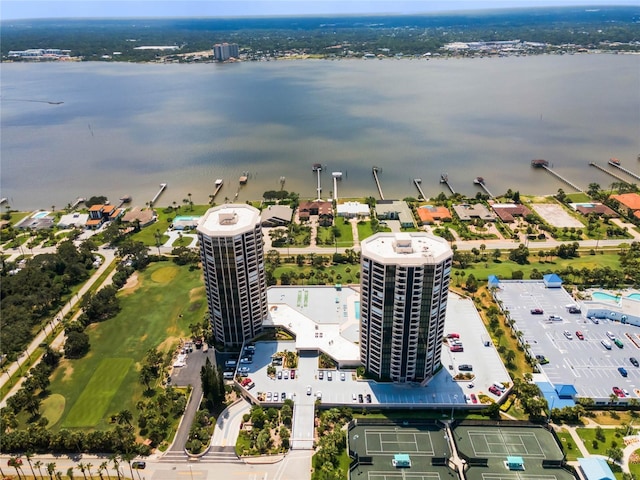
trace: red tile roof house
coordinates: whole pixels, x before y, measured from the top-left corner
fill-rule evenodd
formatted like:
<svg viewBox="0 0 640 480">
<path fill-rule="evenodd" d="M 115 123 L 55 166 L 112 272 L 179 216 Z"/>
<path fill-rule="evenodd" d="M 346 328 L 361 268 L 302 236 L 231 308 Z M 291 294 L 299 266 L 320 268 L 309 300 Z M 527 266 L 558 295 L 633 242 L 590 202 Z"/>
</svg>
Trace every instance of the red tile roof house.
<svg viewBox="0 0 640 480">
<path fill-rule="evenodd" d="M 438 220 L 450 219 L 452 218 L 451 214 L 447 208 L 443 206 L 424 205 L 417 209 L 417 213 L 422 224 L 424 225 L 433 223 Z"/>
<path fill-rule="evenodd" d="M 515 221 L 515 217 L 519 216 L 524 218 L 532 213 L 528 208 L 523 205 L 519 204 L 493 204 L 492 207 L 494 211 L 501 220 L 506 223 L 511 223 Z"/>
<path fill-rule="evenodd" d="M 587 216 L 593 213 L 599 216 L 602 216 L 610 218 L 618 218 L 619 215 L 613 210 L 607 206 L 599 203 L 597 204 L 590 204 L 590 206 L 584 205 L 578 205 L 575 207 L 578 212 L 585 216 Z"/>
<path fill-rule="evenodd" d="M 640 218 L 638 211 L 640 211 L 640 196 L 636 193 L 624 193 L 626 194 L 612 195 L 611 194 L 610 198 L 615 200 L 621 205 L 621 210 L 625 212 L 629 216 L 633 216 L 637 218 Z"/>
<path fill-rule="evenodd" d="M 119 209 L 112 205 L 97 204 L 89 208 L 89 218 L 84 226 L 89 229 L 98 229 L 103 223 L 117 219 L 124 213 L 124 209 Z"/>
<path fill-rule="evenodd" d="M 331 202 L 319 201 L 305 201 L 300 203 L 298 209 L 298 216 L 300 220 L 309 220 L 311 215 L 318 215 L 320 226 L 332 226 L 334 217 L 333 212 L 333 207 Z"/>
</svg>

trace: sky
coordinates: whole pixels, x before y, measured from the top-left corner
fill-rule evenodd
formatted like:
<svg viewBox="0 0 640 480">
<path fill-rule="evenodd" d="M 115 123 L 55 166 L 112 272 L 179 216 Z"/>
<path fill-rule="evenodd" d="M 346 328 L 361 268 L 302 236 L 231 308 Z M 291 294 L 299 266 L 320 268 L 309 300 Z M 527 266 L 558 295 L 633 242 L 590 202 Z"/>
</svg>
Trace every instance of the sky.
<svg viewBox="0 0 640 480">
<path fill-rule="evenodd" d="M 0 20 L 41 18 L 171 17 L 279 16 L 286 15 L 357 14 L 411 14 L 444 11 L 502 8 L 583 5 L 639 5 L 639 0 L 448 0 L 293 0 L 133 0 L 1 0 L 0 5 Z"/>
</svg>

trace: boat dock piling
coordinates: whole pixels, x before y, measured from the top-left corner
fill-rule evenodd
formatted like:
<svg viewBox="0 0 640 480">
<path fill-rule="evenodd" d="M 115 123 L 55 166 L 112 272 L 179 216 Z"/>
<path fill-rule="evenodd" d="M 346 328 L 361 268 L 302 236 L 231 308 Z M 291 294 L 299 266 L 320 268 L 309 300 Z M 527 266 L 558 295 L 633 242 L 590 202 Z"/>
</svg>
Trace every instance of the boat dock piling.
<svg viewBox="0 0 640 480">
<path fill-rule="evenodd" d="M 154 206 L 157 200 L 166 188 L 167 187 L 167 183 L 162 183 L 161 182 L 159 191 L 156 194 L 151 201 L 149 206 L 151 207 Z"/>
<path fill-rule="evenodd" d="M 451 194 L 455 194 L 455 192 L 452 186 L 449 182 L 448 175 L 447 173 L 442 173 L 441 172 L 440 183 L 444 183 L 448 188 L 450 190 Z"/>
<path fill-rule="evenodd" d="M 477 185 L 483 189 L 491 199 L 495 197 L 492 194 L 488 189 L 485 184 L 483 177 L 476 177 L 473 183 Z"/>
<path fill-rule="evenodd" d="M 333 182 L 333 198 L 337 203 L 338 197 L 338 189 L 337 182 L 341 180 L 342 178 L 342 172 L 332 172 Z"/>
<path fill-rule="evenodd" d="M 426 196 L 425 196 L 423 191 L 421 187 L 421 182 L 423 181 L 419 178 L 415 178 L 414 177 L 413 182 L 418 190 L 418 191 L 420 195 L 423 200 L 426 200 Z"/>
<path fill-rule="evenodd" d="M 381 200 L 384 200 L 384 197 L 380 182 L 379 180 L 378 173 L 382 171 L 383 170 L 376 166 L 375 165 L 372 169 L 373 176 L 376 183 L 379 194 Z"/>
<path fill-rule="evenodd" d="M 628 184 L 629 182 L 624 179 L 613 172 L 601 166 L 594 162 L 590 162 L 589 165 L 594 167 L 609 175 L 623 183 Z"/>
<path fill-rule="evenodd" d="M 640 176 L 629 170 L 623 167 L 617 159 L 610 159 L 608 163 L 612 166 L 622 171 L 628 175 L 638 180 L 640 180 Z"/>
<path fill-rule="evenodd" d="M 547 165 L 539 165 L 536 167 L 545 169 L 548 172 L 566 184 L 574 189 L 578 192 L 583 192 L 583 190 L 579 187 L 555 171 Z"/>
</svg>

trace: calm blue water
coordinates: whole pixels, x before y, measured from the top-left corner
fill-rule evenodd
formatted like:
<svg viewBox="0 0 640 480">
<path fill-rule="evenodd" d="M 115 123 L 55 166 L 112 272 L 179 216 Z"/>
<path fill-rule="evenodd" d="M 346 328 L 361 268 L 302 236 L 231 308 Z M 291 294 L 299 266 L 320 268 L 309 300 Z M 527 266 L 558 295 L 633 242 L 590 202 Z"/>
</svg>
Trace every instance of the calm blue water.
<svg viewBox="0 0 640 480">
<path fill-rule="evenodd" d="M 174 221 L 192 221 L 196 220 L 200 218 L 200 216 L 176 216 L 174 219 Z"/>
<path fill-rule="evenodd" d="M 32 218 L 38 219 L 46 217 L 50 212 L 44 211 L 43 212 L 39 212 L 33 215 Z"/>
<path fill-rule="evenodd" d="M 162 182 L 169 185 L 155 205 L 181 204 L 190 192 L 194 203 L 207 204 L 217 177 L 225 180 L 216 201 L 236 198 L 240 202 L 260 198 L 265 190 L 280 190 L 280 176 L 286 176 L 285 190 L 295 191 L 305 198 L 315 198 L 316 179 L 311 168 L 315 162 L 324 166 L 321 176 L 323 195 L 330 196 L 332 172 L 343 171 L 339 192 L 342 197 L 378 196 L 372 176 L 372 166 L 381 168 L 380 179 L 386 199 L 418 195 L 411 179 L 420 177 L 426 195 L 435 196 L 442 191 L 440 172 L 447 172 L 455 191 L 474 196 L 478 190 L 472 179 L 481 175 L 494 195 L 511 189 L 530 194 L 548 194 L 567 187 L 545 171 L 530 168 L 530 159 L 547 158 L 558 172 L 584 188 L 592 181 L 608 187 L 613 179 L 587 164 L 590 160 L 603 164 L 611 157 L 618 157 L 626 168 L 637 171 L 640 148 L 640 55 L 550 55 L 546 56 L 448 60 L 310 61 L 249 62 L 230 65 L 162 65 L 115 63 L 4 63 L 0 88 L 0 189 L 14 209 L 61 208 L 80 196 L 105 195 L 113 202 L 127 194 L 139 206 L 152 199 Z M 248 170 L 249 183 L 239 190 L 238 177 Z"/>
<path fill-rule="evenodd" d="M 355 301 L 355 316 L 358 321 L 360 318 L 360 301 Z"/>
<path fill-rule="evenodd" d="M 633 294 L 629 294 L 627 298 L 629 298 L 635 300 L 640 300 L 640 293 L 631 293 Z"/>
</svg>

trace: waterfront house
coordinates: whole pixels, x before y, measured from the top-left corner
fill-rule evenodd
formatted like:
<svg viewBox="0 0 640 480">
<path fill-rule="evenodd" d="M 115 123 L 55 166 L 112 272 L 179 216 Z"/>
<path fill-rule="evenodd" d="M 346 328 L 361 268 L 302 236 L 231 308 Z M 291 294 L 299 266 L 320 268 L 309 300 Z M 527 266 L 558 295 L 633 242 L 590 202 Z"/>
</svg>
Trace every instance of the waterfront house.
<svg viewBox="0 0 640 480">
<path fill-rule="evenodd" d="M 293 210 L 290 206 L 284 205 L 270 205 L 261 212 L 260 218 L 262 227 L 269 227 L 286 226 L 290 224 L 293 214 Z"/>
<path fill-rule="evenodd" d="M 309 220 L 311 216 L 318 216 L 318 221 L 320 226 L 332 226 L 334 217 L 332 203 L 327 201 L 316 200 L 314 201 L 308 201 L 300 202 L 298 210 L 298 214 L 300 221 Z"/>
<path fill-rule="evenodd" d="M 403 228 L 412 228 L 416 226 L 413 215 L 411 210 L 405 201 L 397 200 L 378 200 L 375 207 L 376 215 L 379 220 L 398 220 Z"/>
<path fill-rule="evenodd" d="M 451 213 L 446 207 L 442 206 L 425 205 L 417 208 L 417 213 L 421 223 L 424 225 L 432 224 L 436 222 L 436 221 L 451 220 Z"/>
</svg>

